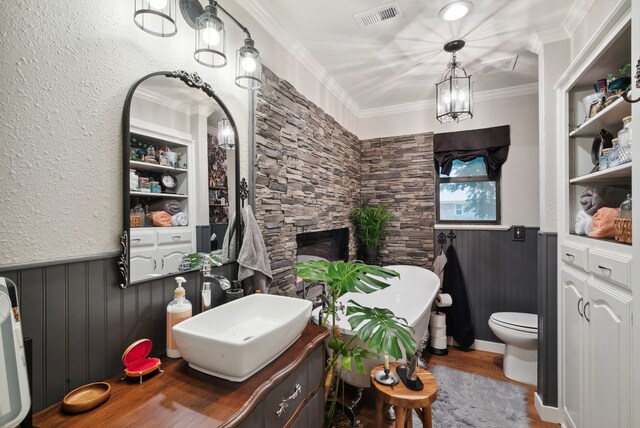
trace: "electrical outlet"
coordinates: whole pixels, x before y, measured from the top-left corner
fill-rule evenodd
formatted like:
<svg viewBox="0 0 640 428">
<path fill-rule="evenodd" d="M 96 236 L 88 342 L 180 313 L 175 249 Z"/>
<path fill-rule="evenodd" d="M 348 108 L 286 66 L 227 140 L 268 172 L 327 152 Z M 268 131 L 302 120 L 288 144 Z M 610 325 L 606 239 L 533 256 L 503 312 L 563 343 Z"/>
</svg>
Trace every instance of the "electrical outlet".
<svg viewBox="0 0 640 428">
<path fill-rule="evenodd" d="M 512 240 L 517 241 L 524 241 L 525 239 L 525 229 L 524 225 L 514 225 L 511 227 L 513 235 L 512 236 Z"/>
</svg>

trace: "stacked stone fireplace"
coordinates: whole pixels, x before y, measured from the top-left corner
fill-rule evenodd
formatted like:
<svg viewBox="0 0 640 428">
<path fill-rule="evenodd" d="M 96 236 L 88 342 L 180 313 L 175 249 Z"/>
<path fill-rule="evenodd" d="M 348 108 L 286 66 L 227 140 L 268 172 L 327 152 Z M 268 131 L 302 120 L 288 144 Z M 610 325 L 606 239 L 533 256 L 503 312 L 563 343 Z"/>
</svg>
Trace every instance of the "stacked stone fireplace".
<svg viewBox="0 0 640 428">
<path fill-rule="evenodd" d="M 270 292 L 292 296 L 296 294 L 296 272 L 293 266 L 298 254 L 299 236 L 312 232 L 350 228 L 349 213 L 360 204 L 363 196 L 371 199 L 373 204 L 386 203 L 394 214 L 388 235 L 382 245 L 381 252 L 385 264 L 407 264 L 431 267 L 434 256 L 433 240 L 434 202 L 433 134 L 429 133 L 361 141 L 299 92 L 288 82 L 280 79 L 265 66 L 263 70 L 263 85 L 257 96 L 256 119 L 256 217 L 262 231 L 270 258 L 273 275 Z M 349 241 L 347 255 L 350 260 L 356 257 L 356 246 L 352 233 L 347 233 Z"/>
</svg>

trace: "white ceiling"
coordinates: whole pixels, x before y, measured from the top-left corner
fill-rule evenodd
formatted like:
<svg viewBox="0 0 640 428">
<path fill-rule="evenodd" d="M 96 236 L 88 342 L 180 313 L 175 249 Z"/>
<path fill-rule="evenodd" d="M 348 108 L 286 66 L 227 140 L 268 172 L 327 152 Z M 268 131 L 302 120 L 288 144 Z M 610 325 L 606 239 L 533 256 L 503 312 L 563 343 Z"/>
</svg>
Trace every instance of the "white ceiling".
<svg viewBox="0 0 640 428">
<path fill-rule="evenodd" d="M 335 0 L 313 1 L 271 0 L 262 7 L 300 43 L 357 105 L 360 110 L 374 109 L 420 102 L 435 99 L 435 87 L 452 56 L 442 50 L 447 40 L 464 39 L 466 47 L 458 53 L 458 59 L 472 77 L 475 93 L 533 84 L 537 83 L 537 56 L 526 49 L 533 33 L 561 27 L 573 0 L 474 0 L 474 10 L 458 22 L 447 22 L 440 19 L 437 14 L 447 0 L 397 0 L 403 15 L 401 21 L 383 22 L 362 30 L 353 18 L 354 14 L 386 4 L 389 0 Z M 515 70 L 484 75 L 479 73 L 483 63 L 506 58 L 519 54 Z"/>
</svg>

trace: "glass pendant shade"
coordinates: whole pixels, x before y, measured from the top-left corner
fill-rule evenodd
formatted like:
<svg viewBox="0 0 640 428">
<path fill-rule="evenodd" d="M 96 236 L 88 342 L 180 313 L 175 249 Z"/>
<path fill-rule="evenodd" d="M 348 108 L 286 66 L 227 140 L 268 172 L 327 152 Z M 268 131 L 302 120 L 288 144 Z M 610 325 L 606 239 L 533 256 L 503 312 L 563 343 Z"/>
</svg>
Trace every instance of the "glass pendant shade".
<svg viewBox="0 0 640 428">
<path fill-rule="evenodd" d="M 442 81 L 436 84 L 436 117 L 442 123 L 469 119 L 473 117 L 472 108 L 472 97 L 471 76 L 467 76 L 465 71 L 458 62 L 453 61 L 449 64 L 449 68 L 445 73 Z"/>
<path fill-rule="evenodd" d="M 224 24 L 216 14 L 216 9 L 213 5 L 208 5 L 203 13 L 196 20 L 195 48 L 194 57 L 197 62 L 208 67 L 215 68 L 223 67 L 227 64 L 226 51 L 226 39 L 225 35 Z"/>
<path fill-rule="evenodd" d="M 176 0 L 134 0 L 135 4 L 134 17 L 134 21 L 137 26 L 144 31 L 150 34 L 161 37 L 171 37 L 177 33 L 176 16 Z"/>
<path fill-rule="evenodd" d="M 218 122 L 218 143 L 220 147 L 229 150 L 233 150 L 235 147 L 235 138 L 233 129 L 228 119 L 224 118 Z"/>
<path fill-rule="evenodd" d="M 262 84 L 261 75 L 261 60 L 259 52 L 254 46 L 254 42 L 251 38 L 246 38 L 243 46 L 237 51 L 236 60 L 236 77 L 235 81 L 236 85 L 242 88 L 252 90 L 260 88 Z"/>
</svg>

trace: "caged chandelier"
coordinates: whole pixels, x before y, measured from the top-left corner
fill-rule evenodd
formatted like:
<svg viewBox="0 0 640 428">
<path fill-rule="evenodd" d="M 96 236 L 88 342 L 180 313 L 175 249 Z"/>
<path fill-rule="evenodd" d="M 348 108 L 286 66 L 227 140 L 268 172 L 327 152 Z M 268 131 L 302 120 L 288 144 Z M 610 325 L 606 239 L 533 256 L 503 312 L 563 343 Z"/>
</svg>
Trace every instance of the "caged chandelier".
<svg viewBox="0 0 640 428">
<path fill-rule="evenodd" d="M 441 123 L 458 121 L 472 118 L 472 94 L 471 75 L 468 76 L 461 64 L 456 59 L 456 52 L 463 48 L 466 43 L 462 40 L 455 40 L 447 43 L 443 46 L 445 51 L 453 54 L 452 60 L 443 74 L 442 81 L 436 84 L 436 117 Z"/>
<path fill-rule="evenodd" d="M 195 29 L 195 42 L 194 59 L 202 65 L 213 68 L 223 67 L 227 65 L 225 28 L 224 23 L 218 16 L 218 9 L 234 22 L 246 35 L 243 46 L 239 48 L 236 54 L 236 85 L 242 88 L 252 90 L 260 88 L 262 84 L 261 75 L 261 63 L 260 54 L 247 28 L 243 25 L 226 10 L 214 0 L 209 0 L 209 4 L 204 9 L 198 0 L 178 0 L 181 13 L 188 25 Z M 177 13 L 176 0 L 135 0 L 134 21 L 139 28 L 150 34 L 161 37 L 171 37 L 177 33 L 176 17 Z"/>
</svg>

